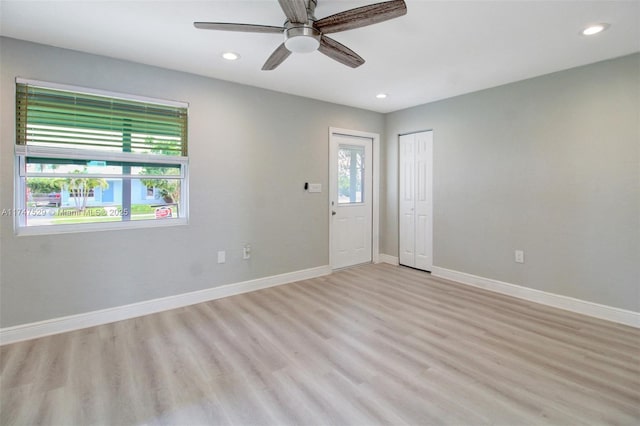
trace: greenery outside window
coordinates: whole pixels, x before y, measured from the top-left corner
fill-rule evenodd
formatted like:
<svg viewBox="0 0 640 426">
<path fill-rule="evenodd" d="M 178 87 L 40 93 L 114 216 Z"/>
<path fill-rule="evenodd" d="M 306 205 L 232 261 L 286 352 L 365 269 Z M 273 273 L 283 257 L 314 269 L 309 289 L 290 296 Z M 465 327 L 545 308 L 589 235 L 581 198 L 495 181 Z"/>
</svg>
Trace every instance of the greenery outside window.
<svg viewBox="0 0 640 426">
<path fill-rule="evenodd" d="M 15 209 L 10 213 L 14 214 L 18 234 L 69 232 L 148 226 L 186 224 L 188 215 L 187 103 L 158 100 L 26 80 L 16 79 L 16 190 Z"/>
</svg>

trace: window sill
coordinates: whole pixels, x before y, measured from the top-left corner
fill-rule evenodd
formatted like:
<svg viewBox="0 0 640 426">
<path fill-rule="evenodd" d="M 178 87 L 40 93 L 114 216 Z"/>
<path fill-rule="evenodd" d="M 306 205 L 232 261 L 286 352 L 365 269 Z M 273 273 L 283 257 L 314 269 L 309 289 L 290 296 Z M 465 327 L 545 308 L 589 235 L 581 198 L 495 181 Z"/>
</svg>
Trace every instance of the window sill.
<svg viewBox="0 0 640 426">
<path fill-rule="evenodd" d="M 188 219 L 184 218 L 179 219 L 159 220 L 150 220 L 119 222 L 94 223 L 86 224 L 52 225 L 24 227 L 16 227 L 16 236 L 49 235 L 72 233 L 111 231 L 133 229 L 161 228 L 188 225 Z"/>
</svg>

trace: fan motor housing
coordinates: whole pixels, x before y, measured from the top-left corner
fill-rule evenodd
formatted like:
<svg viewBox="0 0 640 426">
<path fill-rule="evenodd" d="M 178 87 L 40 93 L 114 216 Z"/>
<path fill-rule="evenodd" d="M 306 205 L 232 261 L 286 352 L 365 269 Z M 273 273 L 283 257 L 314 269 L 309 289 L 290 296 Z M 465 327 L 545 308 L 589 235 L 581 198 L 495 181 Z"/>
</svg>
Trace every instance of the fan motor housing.
<svg viewBox="0 0 640 426">
<path fill-rule="evenodd" d="M 299 53 L 309 53 L 317 50 L 320 44 L 321 33 L 311 25 L 305 24 L 294 24 L 293 26 L 286 28 L 284 33 L 285 39 L 285 47 L 292 52 Z"/>
</svg>

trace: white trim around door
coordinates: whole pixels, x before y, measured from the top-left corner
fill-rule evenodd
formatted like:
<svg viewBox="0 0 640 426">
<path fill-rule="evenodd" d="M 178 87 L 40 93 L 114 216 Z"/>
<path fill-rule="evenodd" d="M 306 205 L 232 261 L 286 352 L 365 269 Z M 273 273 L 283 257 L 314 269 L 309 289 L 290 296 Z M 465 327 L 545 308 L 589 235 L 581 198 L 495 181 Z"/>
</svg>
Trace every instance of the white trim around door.
<svg viewBox="0 0 640 426">
<path fill-rule="evenodd" d="M 373 181 L 372 204 L 372 263 L 379 263 L 380 254 L 379 253 L 379 217 L 380 203 L 379 199 L 380 189 L 380 138 L 379 134 L 355 130 L 344 129 L 335 127 L 329 127 L 329 154 L 334 135 L 341 136 L 347 136 L 364 138 L 368 138 L 372 140 L 373 156 L 373 168 L 372 175 Z M 330 189 L 327 193 L 328 218 L 329 222 L 329 264 L 334 267 L 332 251 L 332 242 L 333 235 L 331 215 L 332 209 L 330 195 Z M 331 168 L 330 158 L 328 164 Z M 331 185 L 331 180 L 329 177 L 329 185 Z"/>
</svg>

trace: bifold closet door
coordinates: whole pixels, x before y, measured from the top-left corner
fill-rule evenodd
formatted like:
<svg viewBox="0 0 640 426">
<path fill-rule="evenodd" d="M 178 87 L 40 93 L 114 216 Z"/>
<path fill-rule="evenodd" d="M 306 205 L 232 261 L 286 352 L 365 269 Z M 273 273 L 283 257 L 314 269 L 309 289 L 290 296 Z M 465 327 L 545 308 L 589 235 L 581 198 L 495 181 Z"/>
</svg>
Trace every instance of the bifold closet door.
<svg viewBox="0 0 640 426">
<path fill-rule="evenodd" d="M 433 265 L 433 177 L 433 132 L 429 131 L 399 136 L 399 145 L 399 264 L 430 271 Z"/>
</svg>

